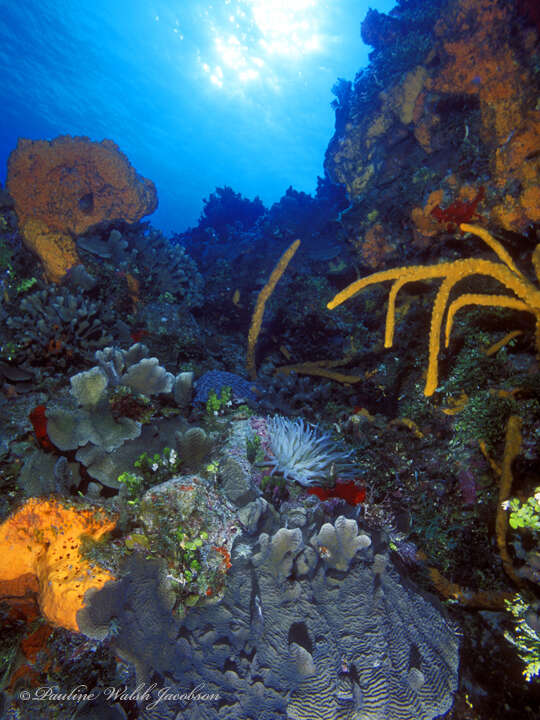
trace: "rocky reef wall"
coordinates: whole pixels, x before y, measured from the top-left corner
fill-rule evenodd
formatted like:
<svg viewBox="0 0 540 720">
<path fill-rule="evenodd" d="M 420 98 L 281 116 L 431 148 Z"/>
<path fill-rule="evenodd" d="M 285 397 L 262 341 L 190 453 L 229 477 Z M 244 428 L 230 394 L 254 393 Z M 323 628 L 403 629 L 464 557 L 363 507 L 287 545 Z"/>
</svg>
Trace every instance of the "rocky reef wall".
<svg viewBox="0 0 540 720">
<path fill-rule="evenodd" d="M 540 221 L 539 157 L 540 113 L 538 106 L 539 67 L 538 20 L 529 2 L 507 3 L 500 0 L 456 0 L 427 3 L 402 0 L 388 16 L 370 9 L 362 25 L 362 39 L 373 47 L 368 68 L 358 73 L 353 84 L 340 80 L 335 87 L 336 130 L 326 152 L 325 169 L 334 181 L 345 185 L 352 205 L 341 215 L 345 234 L 367 269 L 379 269 L 403 255 L 404 245 L 413 242 L 416 248 L 425 249 L 440 232 L 455 230 L 458 223 L 484 218 L 507 231 L 523 234 L 531 223 Z"/>
</svg>

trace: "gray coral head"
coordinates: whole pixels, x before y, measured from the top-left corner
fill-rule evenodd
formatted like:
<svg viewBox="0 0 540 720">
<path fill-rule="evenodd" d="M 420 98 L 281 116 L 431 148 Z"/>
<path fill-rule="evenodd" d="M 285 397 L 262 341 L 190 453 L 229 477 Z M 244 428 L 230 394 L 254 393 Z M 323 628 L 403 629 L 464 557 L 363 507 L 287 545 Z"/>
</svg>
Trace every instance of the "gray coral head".
<svg viewBox="0 0 540 720">
<path fill-rule="evenodd" d="M 318 534 L 311 538 L 311 543 L 316 549 L 329 568 L 341 571 L 347 571 L 353 559 L 358 551 L 368 548 L 371 544 L 371 538 L 366 534 L 358 531 L 358 526 L 356 520 L 347 518 L 339 515 L 334 524 L 326 523 L 322 526 Z"/>
<path fill-rule="evenodd" d="M 101 368 L 96 366 L 87 371 L 83 371 L 71 377 L 70 381 L 72 394 L 82 406 L 95 406 L 104 396 L 106 388 L 108 384 L 108 378 Z"/>
<path fill-rule="evenodd" d="M 130 387 L 132 391 L 150 396 L 165 393 L 171 392 L 174 380 L 174 376 L 159 365 L 159 358 L 151 357 L 149 358 L 143 358 L 136 363 L 130 366 L 121 378 L 121 383 Z"/>
<path fill-rule="evenodd" d="M 354 468 L 348 461 L 352 451 L 347 452 L 337 445 L 329 433 L 322 432 L 318 426 L 312 425 L 299 418 L 292 420 L 279 415 L 267 419 L 267 425 L 270 438 L 270 456 L 269 463 L 272 467 L 271 475 L 277 472 L 282 473 L 285 479 L 295 481 L 304 486 L 319 484 L 329 484 L 337 477 L 354 477 Z"/>
</svg>

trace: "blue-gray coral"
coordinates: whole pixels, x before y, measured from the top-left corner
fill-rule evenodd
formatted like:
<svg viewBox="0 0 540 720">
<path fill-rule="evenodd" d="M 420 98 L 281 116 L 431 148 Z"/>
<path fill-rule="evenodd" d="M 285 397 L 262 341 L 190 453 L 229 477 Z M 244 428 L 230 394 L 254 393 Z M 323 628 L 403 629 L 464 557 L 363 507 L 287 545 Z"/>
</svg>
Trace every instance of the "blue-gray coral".
<svg viewBox="0 0 540 720">
<path fill-rule="evenodd" d="M 109 639 L 118 654 L 135 665 L 138 677 L 145 680 L 155 671 L 164 674 L 179 661 L 179 649 L 174 641 L 180 625 L 172 613 L 176 597 L 167 581 L 164 563 L 156 559 L 146 560 L 137 552 L 126 560 L 121 579 L 107 583 L 99 593 L 88 592 L 86 605 L 77 615 L 77 622 L 82 632 L 94 638 L 102 640 Z M 110 632 L 114 626 L 114 635 Z"/>
<path fill-rule="evenodd" d="M 331 558 L 319 544 L 321 532 L 310 538 L 308 530 L 280 528 L 274 535 L 262 534 L 257 541 L 242 536 L 236 546 L 223 601 L 191 609 L 179 627 L 163 605 L 164 589 L 152 561 L 130 560 L 134 578 L 111 583 L 93 595 L 77 620 L 89 635 L 105 631 L 113 618 L 120 619 L 118 634 L 111 641 L 120 649 L 124 644 L 140 671 L 139 680 L 156 670 L 170 691 L 186 694 L 197 687 L 215 698 L 204 702 L 162 702 L 162 711 L 174 711 L 185 720 L 358 720 L 432 720 L 450 709 L 457 686 L 458 638 L 454 628 L 438 608 L 402 580 L 385 553 L 377 553 L 363 539 L 354 520 L 336 520 L 335 534 L 348 536 L 343 548 L 336 544 Z M 140 577 L 148 575 L 149 582 L 139 589 Z M 162 643 L 156 645 L 155 638 L 164 635 Z"/>
<path fill-rule="evenodd" d="M 7 334 L 14 347 L 13 355 L 17 366 L 36 368 L 43 372 L 50 372 L 55 369 L 72 369 L 86 365 L 93 357 L 96 350 L 102 348 L 117 338 L 119 333 L 118 316 L 111 302 L 90 299 L 80 292 L 73 291 L 65 287 L 52 285 L 47 288 L 30 293 L 23 297 L 19 304 L 9 308 L 9 314 L 6 320 Z"/>
<path fill-rule="evenodd" d="M 204 281 L 194 261 L 186 252 L 183 246 L 171 244 L 160 232 L 143 224 L 123 227 L 122 232 L 116 228 L 106 234 L 100 233 L 99 229 L 77 239 L 77 246 L 84 258 L 86 252 L 91 256 L 98 257 L 109 262 L 112 267 L 131 274 L 138 280 L 142 297 L 148 302 L 149 298 L 158 298 L 167 292 L 184 311 L 202 305 Z"/>
<path fill-rule="evenodd" d="M 435 607 L 403 583 L 386 556 L 375 555 L 371 548 L 358 547 L 347 573 L 334 574 L 324 556 L 306 554 L 300 530 L 280 530 L 273 537 L 260 536 L 261 552 L 231 580 L 231 589 L 222 607 L 195 611 L 185 619 L 192 636 L 182 643 L 189 662 L 204 672 L 207 688 L 221 692 L 220 718 L 288 718 L 298 720 L 353 718 L 396 720 L 429 720 L 450 708 L 457 683 L 458 641 L 455 632 Z M 203 708 L 201 719 L 218 718 L 216 710 Z M 281 692 L 281 702 L 275 697 L 275 691 Z"/>
<path fill-rule="evenodd" d="M 253 404 L 257 404 L 257 398 L 254 391 L 255 384 L 236 374 L 224 371 L 210 371 L 203 374 L 196 382 L 196 393 L 194 398 L 194 402 L 203 403 L 207 402 L 209 393 L 212 391 L 219 395 L 223 387 L 230 387 L 234 398 L 240 400 Z"/>
<path fill-rule="evenodd" d="M 174 376 L 161 367 L 157 358 L 148 358 L 149 349 L 143 344 L 137 342 L 127 350 L 113 347 L 108 347 L 96 353 L 99 367 L 106 377 L 111 386 L 125 386 L 130 388 L 133 392 L 148 395 L 152 395 L 171 392 L 174 381 Z"/>
<path fill-rule="evenodd" d="M 78 406 L 62 404 L 47 409 L 47 429 L 50 440 L 60 451 L 77 450 L 76 459 L 85 466 L 90 476 L 111 487 L 118 488 L 117 476 L 126 468 L 119 469 L 112 452 L 119 450 L 129 441 L 140 437 L 143 424 L 137 419 L 112 413 L 110 401 L 111 390 L 121 387 L 134 394 L 154 395 L 172 392 L 174 376 L 159 365 L 157 358 L 147 358 L 148 348 L 141 344 L 134 344 L 127 350 L 109 347 L 95 353 L 99 365 L 71 377 L 71 394 Z M 141 454 L 130 445 L 130 456 L 135 452 Z"/>
</svg>

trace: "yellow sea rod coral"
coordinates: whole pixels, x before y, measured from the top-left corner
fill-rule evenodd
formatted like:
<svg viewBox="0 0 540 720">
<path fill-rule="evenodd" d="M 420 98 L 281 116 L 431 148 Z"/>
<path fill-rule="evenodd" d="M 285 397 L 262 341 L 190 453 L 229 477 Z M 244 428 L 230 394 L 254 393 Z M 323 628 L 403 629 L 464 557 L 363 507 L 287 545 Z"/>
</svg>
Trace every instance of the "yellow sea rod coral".
<svg viewBox="0 0 540 720">
<path fill-rule="evenodd" d="M 472 275 L 484 275 L 494 278 L 518 297 L 496 294 L 464 294 L 453 301 L 448 308 L 445 337 L 448 345 L 455 313 L 461 308 L 468 305 L 503 307 L 530 312 L 536 317 L 536 344 L 540 356 L 540 288 L 533 285 L 519 270 L 503 246 L 483 228 L 462 223 L 459 228 L 464 232 L 471 232 L 483 240 L 497 255 L 502 262 L 498 263 L 486 260 L 473 258 L 453 261 L 431 266 L 421 266 L 401 267 L 375 273 L 354 282 L 336 295 L 327 305 L 328 309 L 333 309 L 366 287 L 381 282 L 392 280 L 393 284 L 390 292 L 386 317 L 385 348 L 392 348 L 395 324 L 395 306 L 398 292 L 406 283 L 423 280 L 443 278 L 433 306 L 429 338 L 429 355 L 426 385 L 424 391 L 425 396 L 431 396 L 438 385 L 438 358 L 441 336 L 441 329 L 452 289 L 459 281 Z M 536 247 L 532 261 L 540 283 L 540 246 Z"/>
<path fill-rule="evenodd" d="M 506 538 L 508 527 L 508 519 L 504 506 L 510 497 L 513 479 L 512 464 L 521 451 L 522 438 L 521 433 L 521 418 L 516 415 L 511 415 L 508 420 L 506 431 L 505 444 L 499 484 L 499 493 L 495 528 L 498 547 L 505 572 L 517 585 L 521 585 L 522 581 L 515 571 L 511 557 L 507 547 Z"/>
<path fill-rule="evenodd" d="M 0 525 L 0 600 L 12 596 L 20 596 L 37 591 L 38 600 L 43 616 L 53 624 L 78 632 L 76 613 L 84 606 L 84 594 L 91 588 L 100 589 L 107 581 L 115 579 L 110 572 L 91 563 L 82 556 L 80 550 L 83 536 L 97 541 L 114 528 L 115 522 L 102 512 L 89 508 L 70 507 L 55 500 L 31 498 Z"/>
<path fill-rule="evenodd" d="M 268 299 L 274 290 L 277 283 L 283 274 L 292 258 L 296 252 L 300 244 L 300 240 L 296 239 L 283 254 L 272 272 L 266 285 L 263 287 L 258 296 L 248 335 L 248 343 L 246 364 L 252 380 L 256 380 L 255 349 L 263 318 L 265 306 Z"/>
</svg>

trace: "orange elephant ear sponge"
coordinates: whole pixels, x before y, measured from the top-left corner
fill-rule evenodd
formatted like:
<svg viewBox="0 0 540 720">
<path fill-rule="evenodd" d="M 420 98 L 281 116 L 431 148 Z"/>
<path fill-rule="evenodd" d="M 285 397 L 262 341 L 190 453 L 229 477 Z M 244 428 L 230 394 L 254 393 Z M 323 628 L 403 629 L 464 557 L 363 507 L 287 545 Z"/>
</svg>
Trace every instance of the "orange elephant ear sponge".
<svg viewBox="0 0 540 720">
<path fill-rule="evenodd" d="M 71 236 L 83 233 L 98 222 L 118 220 L 134 223 L 157 208 L 157 193 L 153 182 L 138 175 L 127 158 L 111 140 L 94 142 L 85 137 L 60 136 L 51 141 L 35 141 L 20 138 L 14 151 L 9 155 L 6 187 L 13 199 L 20 226 L 27 245 L 40 256 L 49 280 L 58 281 L 70 267 L 78 262 L 74 241 Z"/>
<path fill-rule="evenodd" d="M 114 579 L 111 573 L 84 558 L 79 550 L 84 536 L 98 540 L 114 528 L 116 522 L 103 513 L 90 508 L 71 507 L 54 500 L 31 498 L 20 508 L 0 525 L 0 599 L 14 600 L 30 594 L 37 594 L 42 614 L 50 623 L 78 632 L 76 614 L 84 606 L 84 595 L 91 588 L 99 589 L 108 581 Z"/>
</svg>

